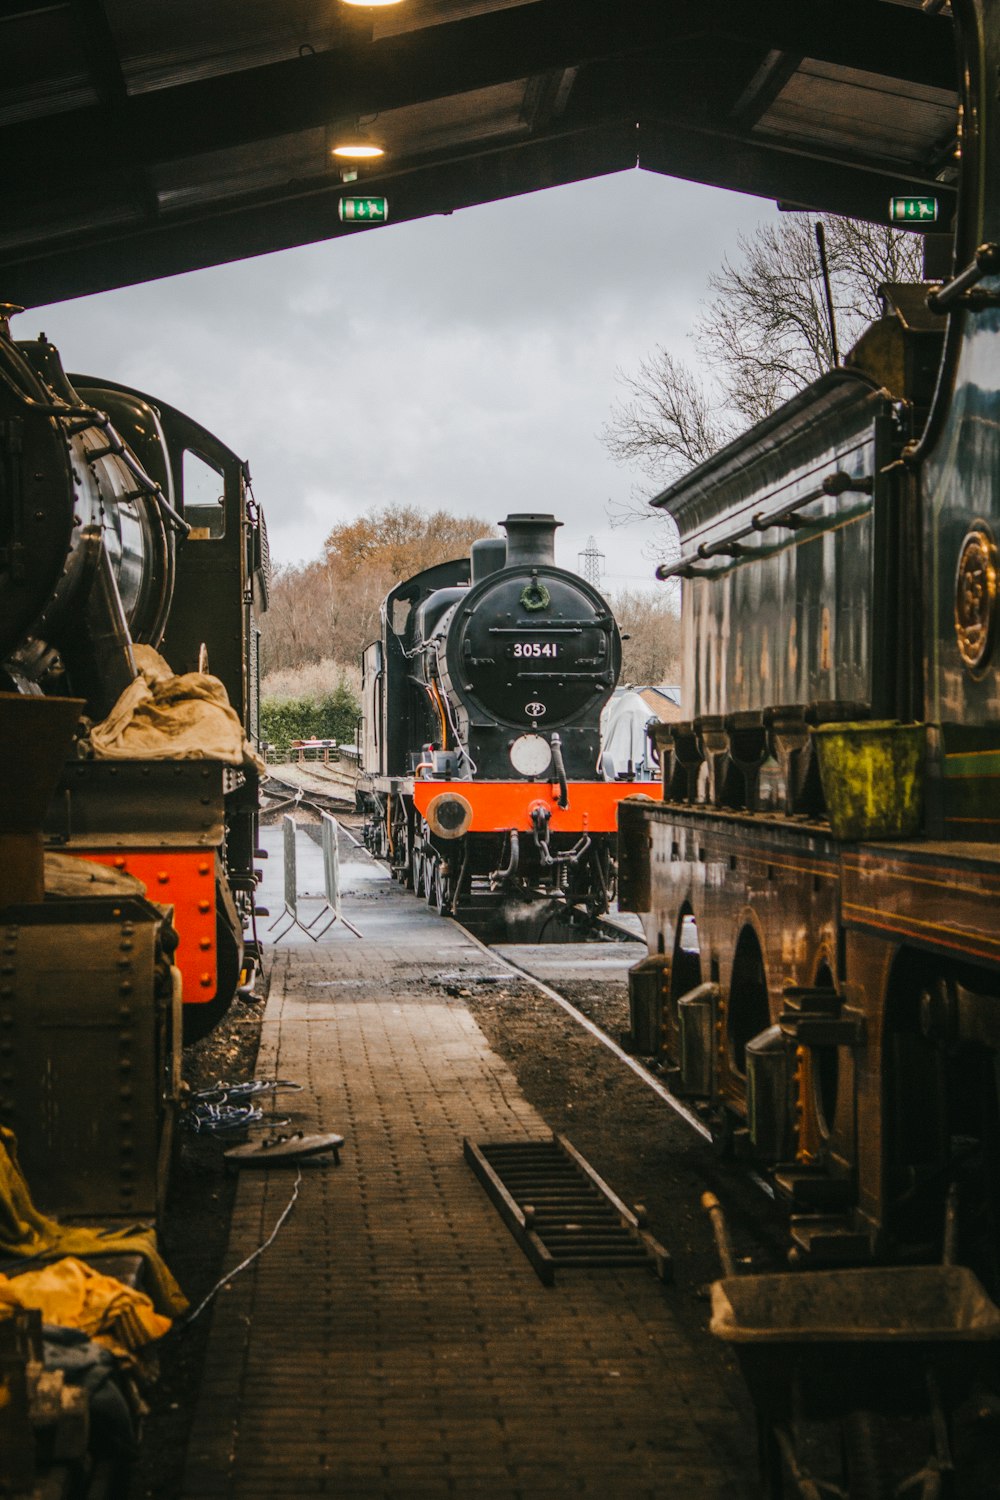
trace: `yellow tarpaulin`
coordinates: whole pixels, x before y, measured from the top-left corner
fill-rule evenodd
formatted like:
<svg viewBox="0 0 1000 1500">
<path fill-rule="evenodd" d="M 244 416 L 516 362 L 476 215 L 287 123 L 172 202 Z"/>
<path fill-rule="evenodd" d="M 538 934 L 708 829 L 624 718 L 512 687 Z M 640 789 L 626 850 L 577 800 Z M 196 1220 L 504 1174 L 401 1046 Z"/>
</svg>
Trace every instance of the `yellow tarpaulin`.
<svg viewBox="0 0 1000 1500">
<path fill-rule="evenodd" d="M 44 1322 L 81 1330 L 120 1358 L 126 1359 L 166 1333 L 171 1326 L 171 1319 L 156 1313 L 149 1297 L 69 1256 L 40 1269 L 8 1277 L 0 1274 L 0 1314 L 4 1305 L 40 1310 Z"/>
<path fill-rule="evenodd" d="M 58 1257 L 118 1254 L 143 1255 L 151 1281 L 152 1305 L 162 1313 L 176 1316 L 187 1310 L 187 1301 L 157 1250 L 153 1230 L 140 1228 L 107 1232 L 89 1227 L 65 1226 L 42 1214 L 33 1203 L 28 1186 L 18 1163 L 14 1132 L 0 1126 L 0 1252 L 8 1256 L 28 1259 L 37 1257 L 52 1261 Z"/>
</svg>

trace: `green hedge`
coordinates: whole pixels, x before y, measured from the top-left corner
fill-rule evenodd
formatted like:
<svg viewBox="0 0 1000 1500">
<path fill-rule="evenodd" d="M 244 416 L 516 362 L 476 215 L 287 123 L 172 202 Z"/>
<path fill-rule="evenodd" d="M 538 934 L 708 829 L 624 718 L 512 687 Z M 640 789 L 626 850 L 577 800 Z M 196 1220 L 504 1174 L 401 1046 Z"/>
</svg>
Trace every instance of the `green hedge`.
<svg viewBox="0 0 1000 1500">
<path fill-rule="evenodd" d="M 338 743 L 353 744 L 361 705 L 345 683 L 339 683 L 332 691 L 319 697 L 296 699 L 263 699 L 261 706 L 261 736 L 282 755 L 288 754 L 292 739 L 336 739 Z"/>
</svg>

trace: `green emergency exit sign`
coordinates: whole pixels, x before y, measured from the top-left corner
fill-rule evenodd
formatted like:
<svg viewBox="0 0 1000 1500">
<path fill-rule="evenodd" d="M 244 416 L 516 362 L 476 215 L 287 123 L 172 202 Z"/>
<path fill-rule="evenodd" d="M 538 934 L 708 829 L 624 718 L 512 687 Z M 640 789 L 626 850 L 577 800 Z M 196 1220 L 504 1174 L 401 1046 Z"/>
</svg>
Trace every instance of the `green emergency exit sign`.
<svg viewBox="0 0 1000 1500">
<path fill-rule="evenodd" d="M 934 223 L 938 216 L 938 202 L 936 198 L 928 196 L 897 196 L 890 199 L 889 217 L 892 223 Z"/>
<path fill-rule="evenodd" d="M 338 203 L 339 219 L 346 223 L 386 223 L 388 215 L 387 197 L 341 197 Z"/>
</svg>

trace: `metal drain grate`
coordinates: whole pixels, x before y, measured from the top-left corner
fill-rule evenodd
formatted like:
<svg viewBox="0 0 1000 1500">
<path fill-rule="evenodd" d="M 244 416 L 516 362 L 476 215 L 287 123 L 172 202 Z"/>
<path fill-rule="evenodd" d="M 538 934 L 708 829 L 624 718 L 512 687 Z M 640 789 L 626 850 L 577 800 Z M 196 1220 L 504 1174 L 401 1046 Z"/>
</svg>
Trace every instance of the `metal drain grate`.
<svg viewBox="0 0 1000 1500">
<path fill-rule="evenodd" d="M 661 1280 L 671 1278 L 671 1255 L 645 1230 L 643 1210 L 630 1211 L 563 1135 L 554 1135 L 551 1140 L 477 1145 L 465 1138 L 463 1153 L 546 1286 L 553 1283 L 556 1269 L 648 1267 L 652 1263 Z"/>
</svg>

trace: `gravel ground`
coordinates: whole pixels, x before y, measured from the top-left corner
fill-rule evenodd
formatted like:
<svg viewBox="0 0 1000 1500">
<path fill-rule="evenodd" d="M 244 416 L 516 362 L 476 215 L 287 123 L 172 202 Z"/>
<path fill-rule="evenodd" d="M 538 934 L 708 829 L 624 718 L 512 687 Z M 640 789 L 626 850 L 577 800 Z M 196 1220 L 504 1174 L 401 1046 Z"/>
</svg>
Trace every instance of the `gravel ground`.
<svg viewBox="0 0 1000 1500">
<path fill-rule="evenodd" d="M 650 1230 L 673 1255 L 674 1285 L 669 1294 L 680 1321 L 692 1338 L 700 1340 L 750 1427 L 752 1417 L 742 1384 L 725 1350 L 707 1335 L 708 1314 L 707 1285 L 721 1274 L 710 1227 L 700 1204 L 701 1193 L 711 1189 L 724 1201 L 734 1245 L 746 1268 L 770 1269 L 779 1264 L 783 1248 L 779 1221 L 764 1196 L 713 1155 L 712 1149 L 592 1035 L 532 985 L 513 979 L 509 985 L 476 988 L 466 1002 L 489 1041 L 514 1072 L 524 1093 L 555 1131 L 565 1135 L 623 1200 L 646 1207 Z M 564 996 L 616 1040 L 628 1027 L 627 985 L 579 981 L 559 986 Z"/>
</svg>

